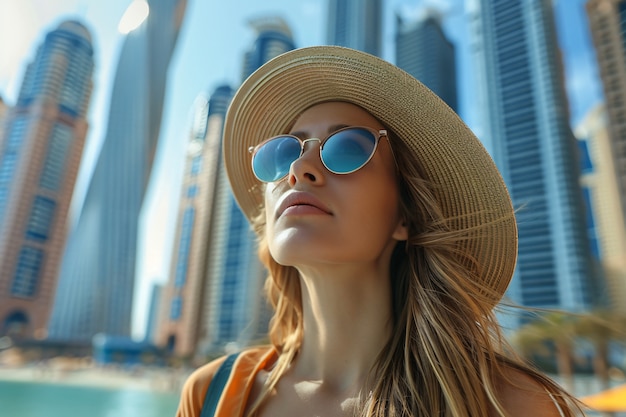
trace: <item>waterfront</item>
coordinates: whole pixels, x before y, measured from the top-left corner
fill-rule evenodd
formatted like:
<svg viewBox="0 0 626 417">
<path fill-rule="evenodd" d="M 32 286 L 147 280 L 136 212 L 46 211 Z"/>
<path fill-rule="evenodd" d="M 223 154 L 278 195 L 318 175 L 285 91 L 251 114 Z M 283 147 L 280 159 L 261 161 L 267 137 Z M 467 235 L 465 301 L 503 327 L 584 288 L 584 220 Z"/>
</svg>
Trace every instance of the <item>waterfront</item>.
<svg viewBox="0 0 626 417">
<path fill-rule="evenodd" d="M 25 367 L 0 368 L 0 417 L 174 417 L 179 399 L 180 389 L 190 370 L 184 372 L 173 369 L 144 367 L 132 369 L 110 367 L 106 368 L 91 367 L 72 369 L 64 369 L 36 366 L 23 366 Z M 599 383 L 594 377 L 577 375 L 574 381 L 572 392 L 579 397 L 602 391 Z M 621 384 L 625 381 L 621 378 L 611 382 L 612 387 Z M 599 416 L 599 413 L 590 413 L 589 416 Z M 626 415 L 622 413 L 616 413 L 614 417 Z"/>
<path fill-rule="evenodd" d="M 174 369 L 154 367 L 138 367 L 132 368 L 84 366 L 71 361 L 64 362 L 65 366 L 40 365 L 31 365 L 8 367 L 0 367 L 0 417 L 174 417 L 178 403 L 181 387 L 189 372 Z"/>
<path fill-rule="evenodd" d="M 40 382 L 10 381 L 0 381 L 0 417 L 161 417 L 174 417 L 179 397 L 178 393 L 123 388 L 119 389 L 89 386 L 81 386 Z"/>
</svg>

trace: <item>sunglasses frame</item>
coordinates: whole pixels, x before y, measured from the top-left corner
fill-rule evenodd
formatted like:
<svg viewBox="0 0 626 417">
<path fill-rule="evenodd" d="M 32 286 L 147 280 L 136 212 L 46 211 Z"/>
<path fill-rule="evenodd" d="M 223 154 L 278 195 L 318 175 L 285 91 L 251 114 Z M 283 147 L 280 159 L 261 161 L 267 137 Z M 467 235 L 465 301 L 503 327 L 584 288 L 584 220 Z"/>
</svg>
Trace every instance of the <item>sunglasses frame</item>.
<svg viewBox="0 0 626 417">
<path fill-rule="evenodd" d="M 251 159 L 252 171 L 254 175 L 259 181 L 268 182 L 258 177 L 254 169 L 254 158 L 257 153 L 264 145 L 273 140 L 281 138 L 295 138 L 300 144 L 300 154 L 291 164 L 301 158 L 305 150 L 304 148 L 306 143 L 312 141 L 316 141 L 320 142 L 319 151 L 320 160 L 326 169 L 333 174 L 342 175 L 350 174 L 357 171 L 365 166 L 371 160 L 375 153 L 381 138 L 384 137 L 388 139 L 388 134 L 386 129 L 377 130 L 373 128 L 365 126 L 348 126 L 329 133 L 324 139 L 316 138 L 311 138 L 303 139 L 297 136 L 289 134 L 280 134 L 266 139 L 257 145 L 248 147 L 248 151 L 251 155 Z M 327 166 L 322 156 L 322 152 L 324 145 L 330 138 L 339 133 L 353 129 L 361 129 L 372 133 L 375 138 L 374 148 L 366 161 L 357 168 L 347 172 L 338 172 L 334 171 Z M 288 171 L 285 175 L 271 182 L 276 182 L 285 178 L 288 174 Z"/>
</svg>

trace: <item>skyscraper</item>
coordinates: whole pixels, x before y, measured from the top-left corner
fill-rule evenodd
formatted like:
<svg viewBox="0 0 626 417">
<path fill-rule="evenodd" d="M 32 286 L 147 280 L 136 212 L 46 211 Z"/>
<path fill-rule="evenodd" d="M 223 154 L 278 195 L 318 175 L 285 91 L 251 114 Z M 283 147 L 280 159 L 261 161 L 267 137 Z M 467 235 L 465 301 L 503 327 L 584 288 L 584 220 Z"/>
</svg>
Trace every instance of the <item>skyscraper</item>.
<svg viewBox="0 0 626 417">
<path fill-rule="evenodd" d="M 208 103 L 201 100 L 197 102 L 184 180 L 172 269 L 162 304 L 158 344 L 166 345 L 178 355 L 200 355 L 225 350 L 230 343 L 246 345 L 266 334 L 270 311 L 262 295 L 263 280 L 266 274 L 257 257 L 256 237 L 233 197 L 222 163 L 221 151 L 223 121 L 233 92 L 227 85 L 216 89 Z M 249 22 L 257 34 L 254 44 L 244 56 L 243 77 L 247 76 L 267 61 L 294 48 L 291 31 L 282 18 L 266 17 Z"/>
<path fill-rule="evenodd" d="M 382 0 L 328 0 L 327 41 L 328 44 L 348 47 L 360 50 L 378 56 L 382 55 Z"/>
<path fill-rule="evenodd" d="M 220 350 L 229 343 L 234 342 L 245 345 L 261 335 L 266 335 L 269 313 L 267 305 L 262 296 L 263 280 L 266 274 L 257 257 L 256 237 L 234 198 L 223 166 L 220 166 L 220 175 L 215 197 L 215 215 L 213 219 L 212 246 L 209 251 L 208 281 L 204 291 L 207 295 L 202 326 L 205 332 L 200 342 L 200 351 Z M 251 26 L 257 33 L 257 37 L 249 51 L 245 55 L 245 67 L 255 70 L 274 57 L 295 48 L 291 31 L 288 26 L 281 18 L 268 17 L 251 21 Z"/>
<path fill-rule="evenodd" d="M 589 0 L 586 5 L 590 28 L 601 76 L 608 116 L 610 141 L 621 199 L 620 203 L 623 216 L 626 222 L 626 0 Z"/>
<path fill-rule="evenodd" d="M 183 356 L 194 355 L 199 339 L 207 332 L 203 327 L 203 317 L 207 308 L 207 284 L 211 279 L 208 275 L 209 257 L 210 247 L 215 244 L 214 229 L 217 225 L 214 221 L 217 189 L 220 184 L 222 128 L 227 108 L 234 91 L 230 86 L 224 85 L 217 88 L 208 100 L 203 96 L 198 97 L 194 103 L 193 120 L 187 152 L 174 248 L 169 279 L 163 293 L 159 315 L 159 323 L 156 341 L 159 345 L 165 345 L 176 354 Z"/>
<path fill-rule="evenodd" d="M 549 0 L 532 0 L 513 2 L 498 0 L 475 0 L 469 3 L 474 36 L 472 50 L 482 72 L 478 89 L 482 96 L 477 102 L 484 102 L 483 125 L 493 156 L 507 184 L 517 211 L 519 235 L 519 255 L 517 269 L 508 294 L 515 302 L 531 307 L 554 307 L 577 311 L 590 307 L 593 300 L 592 273 L 579 178 L 579 171 L 575 140 L 569 126 L 562 68 L 556 38 L 552 6 Z"/>
<path fill-rule="evenodd" d="M 626 255 L 626 225 L 620 201 L 620 194 L 614 162 L 615 161 L 610 139 L 608 114 L 604 105 L 598 105 L 589 112 L 576 128 L 576 134 L 581 148 L 582 162 L 582 183 L 585 197 L 590 208 L 587 216 L 592 216 L 588 222 L 594 231 L 590 234 L 593 252 L 601 264 L 606 281 L 607 290 L 610 306 L 618 311 L 626 314 Z"/>
<path fill-rule="evenodd" d="M 53 313 L 50 323 L 50 336 L 54 339 L 88 341 L 98 332 L 127 337 L 130 331 L 137 245 L 138 221 L 159 137 L 168 68 L 185 12 L 187 0 L 152 0 L 149 16 L 137 29 L 125 36 L 112 89 L 107 130 L 76 226 L 72 231 L 64 256 Z"/>
<path fill-rule="evenodd" d="M 397 19 L 396 46 L 396 65 L 406 71 L 419 80 L 446 102 L 453 110 L 457 111 L 457 93 L 455 47 L 446 37 L 442 28 L 441 15 L 432 9 L 427 9 L 419 20 L 408 23 L 398 14 Z"/>
<path fill-rule="evenodd" d="M 4 138 L 0 143 L 0 335 L 10 334 L 26 337 L 42 338 L 46 336 L 46 329 L 57 284 L 57 277 L 66 237 L 67 216 L 87 131 L 86 115 L 91 95 L 94 60 L 90 33 L 80 22 L 66 20 L 48 34 L 26 70 L 16 105 L 5 120 Z"/>
<path fill-rule="evenodd" d="M 283 53 L 294 48 L 292 31 L 283 19 L 275 16 L 267 16 L 252 19 L 248 22 L 250 27 L 255 31 L 257 35 L 252 48 L 245 52 L 243 66 L 242 79 L 246 78 L 262 65 L 262 64 Z"/>
</svg>

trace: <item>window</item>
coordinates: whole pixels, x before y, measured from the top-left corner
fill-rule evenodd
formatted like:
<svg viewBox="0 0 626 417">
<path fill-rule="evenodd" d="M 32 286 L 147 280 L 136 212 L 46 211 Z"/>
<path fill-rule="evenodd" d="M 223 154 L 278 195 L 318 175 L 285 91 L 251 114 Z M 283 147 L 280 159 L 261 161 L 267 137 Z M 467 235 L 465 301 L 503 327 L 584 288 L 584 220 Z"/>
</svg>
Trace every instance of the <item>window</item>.
<svg viewBox="0 0 626 417">
<path fill-rule="evenodd" d="M 10 182 L 15 168 L 17 157 L 17 153 L 13 151 L 9 150 L 2 156 L 0 164 L 0 184 L 6 184 Z"/>
<path fill-rule="evenodd" d="M 44 255 L 42 250 L 26 246 L 21 249 L 11 289 L 11 294 L 18 297 L 29 298 L 35 295 L 37 286 L 39 279 Z"/>
<path fill-rule="evenodd" d="M 181 315 L 182 311 L 182 300 L 181 296 L 177 296 L 172 299 L 170 310 L 170 319 L 175 321 L 179 319 Z"/>
<path fill-rule="evenodd" d="M 2 219 L 7 199 L 9 198 L 9 193 L 16 165 L 19 159 L 19 151 L 25 136 L 27 129 L 27 124 L 28 118 L 24 116 L 17 116 L 6 128 L 7 135 L 3 144 L 5 149 L 0 149 L 0 217 Z"/>
<path fill-rule="evenodd" d="M 56 207 L 56 203 L 54 200 L 40 196 L 36 196 L 33 204 L 26 232 L 26 238 L 31 240 L 46 241 L 49 236 L 50 230 L 54 217 Z"/>
<path fill-rule="evenodd" d="M 187 273 L 193 227 L 195 214 L 194 208 L 190 207 L 184 211 L 183 218 L 180 239 L 179 243 L 177 261 L 175 273 L 175 287 L 180 288 L 185 284 Z"/>
<path fill-rule="evenodd" d="M 56 124 L 52 130 L 47 153 L 40 179 L 40 186 L 43 188 L 56 191 L 60 188 L 63 178 L 65 172 L 67 156 L 71 146 L 73 137 L 71 127 L 60 124 Z"/>
<path fill-rule="evenodd" d="M 592 162 L 591 157 L 589 152 L 587 140 L 578 140 L 579 155 L 581 170 L 583 174 L 588 174 L 594 171 Z"/>
<path fill-rule="evenodd" d="M 199 155 L 193 157 L 192 161 L 191 170 L 191 175 L 194 176 L 198 175 L 200 173 L 202 164 L 202 157 Z"/>
<path fill-rule="evenodd" d="M 189 186 L 187 189 L 187 198 L 195 198 L 198 192 L 198 186 L 194 184 L 194 185 Z"/>
</svg>

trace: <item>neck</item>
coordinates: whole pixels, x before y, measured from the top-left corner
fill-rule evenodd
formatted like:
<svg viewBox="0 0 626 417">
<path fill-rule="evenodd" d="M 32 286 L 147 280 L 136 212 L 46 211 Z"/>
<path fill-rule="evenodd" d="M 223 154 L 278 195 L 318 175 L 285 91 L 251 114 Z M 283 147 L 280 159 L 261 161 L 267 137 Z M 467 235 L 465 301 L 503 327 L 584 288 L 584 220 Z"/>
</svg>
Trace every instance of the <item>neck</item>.
<svg viewBox="0 0 626 417">
<path fill-rule="evenodd" d="M 316 381 L 335 390 L 349 390 L 362 386 L 377 357 L 390 336 L 392 327 L 391 285 L 387 268 L 356 268 L 344 267 L 341 272 L 334 268 L 332 272 L 308 271 L 301 273 L 303 307 L 304 335 L 300 351 L 292 367 L 293 375 L 303 380 Z"/>
</svg>

